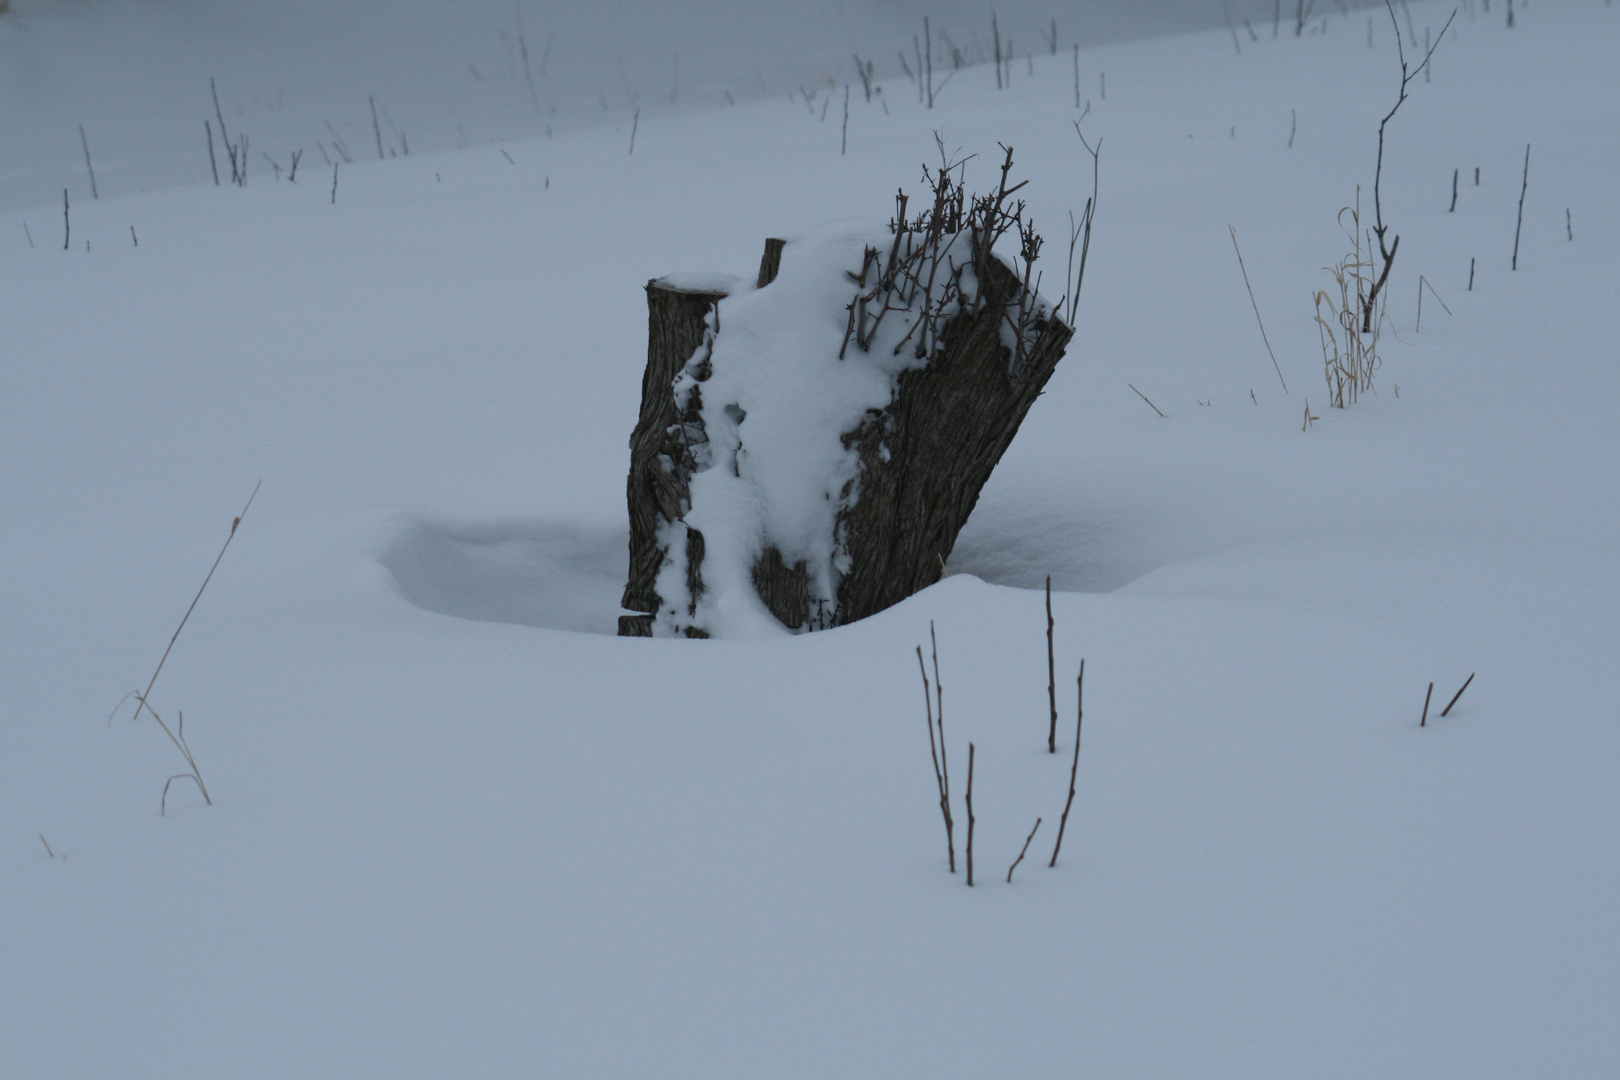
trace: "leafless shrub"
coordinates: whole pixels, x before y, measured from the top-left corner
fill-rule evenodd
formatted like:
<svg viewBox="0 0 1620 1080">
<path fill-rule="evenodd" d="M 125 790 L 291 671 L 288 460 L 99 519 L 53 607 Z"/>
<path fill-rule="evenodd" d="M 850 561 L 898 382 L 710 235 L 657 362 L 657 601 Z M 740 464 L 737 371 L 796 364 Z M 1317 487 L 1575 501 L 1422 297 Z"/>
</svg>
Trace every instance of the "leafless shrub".
<svg viewBox="0 0 1620 1080">
<path fill-rule="evenodd" d="M 963 170 L 970 157 L 954 158 L 945 148 L 943 136 L 935 132 L 942 160 L 936 168 L 923 167 L 923 176 L 933 203 L 914 217 L 908 215 L 909 195 L 897 191 L 895 213 L 889 224 L 892 239 L 887 252 L 867 246 L 859 272 L 848 272 L 857 290 L 847 308 L 849 315 L 841 359 L 851 345 L 869 352 L 884 321 L 892 314 L 908 321 L 909 327 L 893 349 L 895 356 L 908 347 L 919 360 L 935 352 L 947 323 L 960 312 L 980 312 L 988 301 L 986 284 L 1000 268 L 991 268 L 997 243 L 1016 236 L 1019 248 L 1012 269 L 1020 287 L 1004 308 L 1003 317 L 1012 337 L 1011 364 L 1018 371 L 1042 331 L 1056 314 L 1039 300 L 1040 275 L 1033 269 L 1044 242 L 1028 216 L 1025 201 L 1011 198 L 1028 182 L 1009 183 L 1014 151 L 1007 146 L 995 192 L 971 196 L 964 186 Z"/>
</svg>

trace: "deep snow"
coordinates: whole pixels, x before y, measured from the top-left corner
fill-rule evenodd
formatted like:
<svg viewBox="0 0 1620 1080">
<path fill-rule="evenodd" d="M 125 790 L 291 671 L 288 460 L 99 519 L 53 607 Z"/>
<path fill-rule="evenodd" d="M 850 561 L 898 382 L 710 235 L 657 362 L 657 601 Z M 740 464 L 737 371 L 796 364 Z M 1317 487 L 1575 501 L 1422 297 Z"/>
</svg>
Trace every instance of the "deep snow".
<svg viewBox="0 0 1620 1080">
<path fill-rule="evenodd" d="M 625 454 L 645 351 L 642 284 L 663 272 L 751 269 L 764 239 L 847 217 L 881 218 L 944 133 L 990 174 L 997 140 L 1015 146 L 1035 217 L 1056 235 L 1089 190 L 1067 55 L 1020 61 L 1001 93 L 987 67 L 956 74 L 930 113 L 891 78 L 888 115 L 855 92 L 848 137 L 785 98 L 643 118 L 631 157 L 626 125 L 454 151 L 343 166 L 333 204 L 329 172 L 74 201 L 72 250 L 61 251 L 60 206 L 10 209 L 0 237 L 0 686 L 0 1075 L 458 1075 L 1609 1076 L 1620 1066 L 1620 751 L 1616 556 L 1620 317 L 1613 300 L 1620 23 L 1611 6 L 1548 1 L 1463 14 L 1389 129 L 1384 212 L 1402 238 L 1377 397 L 1327 410 L 1309 296 L 1344 250 L 1334 214 L 1371 181 L 1376 126 L 1399 81 L 1391 29 L 1333 13 L 1323 34 L 1233 43 L 1224 30 L 1081 51 L 1086 134 L 1103 138 L 1098 224 L 1076 340 L 981 499 L 939 586 L 854 627 L 778 640 L 652 641 L 610 637 L 623 570 Z M 955 793 L 973 739 L 980 887 L 947 873 L 912 650 L 937 626 Z M 265 485 L 155 687 L 154 705 L 178 710 L 217 805 L 160 790 L 180 763 L 156 725 L 107 710 L 146 679 L 255 480 Z M 1068 781 L 1075 663 L 1088 674 L 1080 790 L 1057 869 L 1044 865 Z M 1055 582 L 1061 753 L 1047 755 L 1043 576 Z M 1230 245 L 1233 224 L 1290 394 L 1272 371 Z M 1525 143 L 1532 144 L 1518 271 L 1509 270 Z M 1012 887 L 1001 879 L 1038 814 L 1046 819 Z M 1448 304 L 1413 323 L 1420 272 Z M 1412 4 L 1418 39 L 1451 9 Z M 1450 718 L 1433 714 L 1477 670 Z"/>
</svg>

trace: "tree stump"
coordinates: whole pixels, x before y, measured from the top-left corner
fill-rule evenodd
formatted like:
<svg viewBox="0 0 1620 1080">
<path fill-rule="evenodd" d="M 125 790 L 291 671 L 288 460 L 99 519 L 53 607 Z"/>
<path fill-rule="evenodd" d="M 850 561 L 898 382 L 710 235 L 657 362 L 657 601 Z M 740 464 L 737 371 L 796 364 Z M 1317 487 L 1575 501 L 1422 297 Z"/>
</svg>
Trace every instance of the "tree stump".
<svg viewBox="0 0 1620 1080">
<path fill-rule="evenodd" d="M 711 338 L 709 329 L 717 304 L 729 291 L 720 281 L 685 283 L 676 277 L 648 281 L 649 341 L 639 418 L 630 439 L 631 463 L 627 485 L 630 532 L 630 570 L 620 606 L 642 614 L 620 616 L 619 636 L 653 636 L 653 620 L 660 603 L 655 581 L 666 557 L 667 544 L 660 536 L 661 530 L 681 521 L 690 506 L 689 481 L 696 468 L 692 447 L 705 443 L 700 393 L 683 409 L 678 406 L 672 387 L 677 376 Z M 690 569 L 689 593 L 694 599 L 702 594 L 701 575 L 704 542 L 701 532 L 687 528 L 685 539 L 687 565 Z"/>
<path fill-rule="evenodd" d="M 838 567 L 835 596 L 814 594 L 812 569 L 801 559 L 786 561 L 775 536 L 762 536 L 750 575 L 754 592 L 777 621 L 793 631 L 844 625 L 883 610 L 938 581 L 980 492 L 1064 353 L 1073 331 L 1039 304 L 1014 270 L 996 257 L 973 250 L 977 287 L 974 301 L 940 322 L 926 355 L 896 376 L 888 403 L 836 436 L 859 465 L 838 496 L 835 535 L 828 538 Z M 620 616 L 619 633 L 626 636 L 678 635 L 708 637 L 710 627 L 703 625 L 705 536 L 684 521 L 692 506 L 692 479 L 712 464 L 702 402 L 724 298 L 736 289 L 717 279 L 669 277 L 648 282 L 649 344 L 640 415 L 631 438 L 631 464 L 627 488 L 630 529 L 630 572 L 622 606 L 639 614 Z M 756 288 L 769 288 L 795 247 L 773 238 L 766 243 Z M 660 576 L 683 569 L 684 576 L 664 577 L 667 591 L 686 593 L 673 604 L 659 592 Z M 1014 306 L 1019 314 L 1017 349 L 1005 341 Z M 859 298 L 849 308 L 853 327 Z"/>
</svg>

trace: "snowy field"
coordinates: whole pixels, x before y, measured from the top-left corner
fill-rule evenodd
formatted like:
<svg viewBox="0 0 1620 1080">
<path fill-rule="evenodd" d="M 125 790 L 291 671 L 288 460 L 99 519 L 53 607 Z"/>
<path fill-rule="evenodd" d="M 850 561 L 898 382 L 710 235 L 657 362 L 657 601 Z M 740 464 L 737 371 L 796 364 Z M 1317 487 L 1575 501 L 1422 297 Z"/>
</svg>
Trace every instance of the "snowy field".
<svg viewBox="0 0 1620 1080">
<path fill-rule="evenodd" d="M 89 192 L 71 155 L 49 184 L 73 190 L 67 251 L 60 203 L 12 198 L 0 216 L 0 1076 L 463 1076 L 1602 1077 L 1620 1072 L 1620 505 L 1620 306 L 1613 301 L 1620 236 L 1620 11 L 1593 0 L 1473 4 L 1464 7 L 1387 130 L 1381 200 L 1399 244 L 1376 394 L 1329 409 L 1311 297 L 1347 249 L 1336 215 L 1358 197 L 1369 219 L 1378 125 L 1400 88 L 1395 29 L 1378 9 L 1320 14 L 1302 36 L 1258 25 L 1086 47 L 1074 53 L 1019 55 L 1002 90 L 988 64 L 955 72 L 928 110 L 904 74 L 884 73 L 882 103 L 854 85 L 842 146 L 845 67 L 822 90 L 641 112 L 617 102 L 606 122 L 341 165 L 337 178 L 308 143 L 295 185 L 256 161 L 246 187 L 202 183 Z M 1005 142 L 1060 275 L 1068 221 L 1092 190 L 1081 117 L 1101 149 L 1097 222 L 1074 343 L 982 496 L 939 585 L 867 621 L 824 633 L 701 641 L 614 638 L 626 558 L 624 479 L 646 353 L 644 283 L 673 270 L 753 275 L 765 239 L 889 214 L 897 186 L 916 193 L 938 131 L 984 189 Z M 913 651 L 936 626 L 961 860 L 967 742 L 975 743 L 976 887 L 948 872 Z M 184 764 L 153 720 L 113 706 L 146 682 L 244 503 L 263 484 L 152 691 L 152 705 L 185 728 L 214 805 L 171 776 Z M 1076 798 L 1056 869 L 1046 866 L 1068 786 L 1078 660 L 1086 658 L 1085 727 Z M 1054 583 L 1060 752 L 1048 755 L 1043 578 Z M 1397 7 L 1410 63 L 1453 9 L 1424 1 Z M 1280 374 L 1263 343 L 1228 228 L 1234 227 Z M 1011 886 L 1005 873 L 1038 815 L 1045 820 Z"/>
</svg>

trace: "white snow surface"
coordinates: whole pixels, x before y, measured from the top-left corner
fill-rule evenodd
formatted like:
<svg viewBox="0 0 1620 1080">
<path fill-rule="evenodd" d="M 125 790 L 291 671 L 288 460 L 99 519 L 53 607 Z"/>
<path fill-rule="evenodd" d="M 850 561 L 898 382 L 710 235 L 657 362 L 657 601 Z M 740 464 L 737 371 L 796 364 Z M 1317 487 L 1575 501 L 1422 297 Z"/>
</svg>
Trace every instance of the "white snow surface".
<svg viewBox="0 0 1620 1080">
<path fill-rule="evenodd" d="M 612 637 L 625 567 L 625 472 L 645 359 L 644 282 L 671 271 L 755 267 L 763 240 L 886 212 L 944 135 L 981 190 L 1008 143 L 1056 266 L 1064 225 L 1090 192 L 1090 161 L 1075 138 L 1073 55 L 1021 57 L 1004 91 L 986 66 L 957 72 L 929 111 L 902 77 L 868 106 L 857 85 L 841 155 L 841 95 L 825 121 L 786 97 L 642 115 L 633 157 L 623 124 L 348 165 L 297 177 L 75 196 L 67 251 L 60 204 L 8 201 L 0 227 L 0 1077 L 657 1076 L 1609 1077 L 1620 1071 L 1620 505 L 1620 310 L 1612 296 L 1620 234 L 1620 11 L 1586 0 L 1465 7 L 1386 133 L 1382 211 L 1401 240 L 1377 394 L 1344 411 L 1326 408 L 1310 297 L 1346 244 L 1334 216 L 1372 183 L 1377 127 L 1399 84 L 1389 19 L 1333 11 L 1304 35 L 1216 31 L 1081 49 L 1083 129 L 1103 142 L 1097 224 L 1074 343 L 984 492 L 938 586 L 849 628 L 756 640 L 656 641 Z M 937 630 L 959 863 L 965 860 L 967 746 L 974 742 L 975 888 L 948 872 L 915 664 Z M 113 705 L 146 682 L 255 482 L 261 489 L 154 685 L 152 704 L 184 727 L 215 804 L 178 781 L 157 807 L 179 755 L 151 720 Z M 1047 867 L 1069 783 L 1079 658 L 1087 660 L 1078 789 L 1056 868 Z M 1059 752 L 1047 754 L 1045 575 L 1054 585 Z M 1288 392 L 1274 373 L 1232 250 L 1231 225 Z M 1438 33 L 1451 7 L 1413 2 L 1413 34 Z M 1006 871 L 1038 816 L 1044 821 L 1011 885 Z"/>
</svg>

